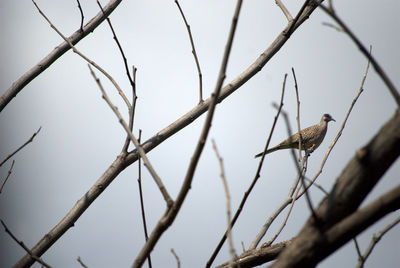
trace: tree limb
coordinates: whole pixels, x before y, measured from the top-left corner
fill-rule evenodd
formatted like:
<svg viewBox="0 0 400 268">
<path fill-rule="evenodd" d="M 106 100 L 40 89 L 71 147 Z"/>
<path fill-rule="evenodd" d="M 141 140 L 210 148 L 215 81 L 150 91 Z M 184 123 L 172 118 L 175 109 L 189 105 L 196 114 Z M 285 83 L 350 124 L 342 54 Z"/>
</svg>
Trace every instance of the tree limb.
<svg viewBox="0 0 400 268">
<path fill-rule="evenodd" d="M 16 81 L 12 84 L 10 88 L 0 97 L 0 112 L 4 109 L 7 104 L 30 82 L 44 71 L 59 58 L 66 52 L 70 49 L 68 42 L 64 41 L 59 45 L 50 53 L 37 64 L 24 74 Z M 104 13 L 101 11 L 86 24 L 83 28 L 83 30 L 80 28 L 67 38 L 72 44 L 76 44 L 90 33 L 93 32 L 118 5 L 122 0 L 111 0 L 104 8 Z"/>
</svg>

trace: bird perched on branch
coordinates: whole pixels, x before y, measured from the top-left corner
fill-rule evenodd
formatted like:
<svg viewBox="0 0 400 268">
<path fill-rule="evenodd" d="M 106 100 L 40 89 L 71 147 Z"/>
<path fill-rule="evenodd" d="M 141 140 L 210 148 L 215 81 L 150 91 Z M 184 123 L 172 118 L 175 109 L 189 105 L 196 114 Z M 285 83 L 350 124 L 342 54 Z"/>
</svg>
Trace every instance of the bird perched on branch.
<svg viewBox="0 0 400 268">
<path fill-rule="evenodd" d="M 327 130 L 328 122 L 335 121 L 329 114 L 324 114 L 321 119 L 321 121 L 317 124 L 304 129 L 300 131 L 301 135 L 302 143 L 302 150 L 307 150 L 314 151 L 322 142 L 326 134 Z M 299 142 L 300 140 L 299 133 L 296 133 L 276 146 L 266 151 L 266 154 L 279 150 L 284 149 L 295 148 L 299 149 Z M 263 153 L 258 153 L 260 154 L 255 155 L 255 158 L 262 156 Z"/>
</svg>

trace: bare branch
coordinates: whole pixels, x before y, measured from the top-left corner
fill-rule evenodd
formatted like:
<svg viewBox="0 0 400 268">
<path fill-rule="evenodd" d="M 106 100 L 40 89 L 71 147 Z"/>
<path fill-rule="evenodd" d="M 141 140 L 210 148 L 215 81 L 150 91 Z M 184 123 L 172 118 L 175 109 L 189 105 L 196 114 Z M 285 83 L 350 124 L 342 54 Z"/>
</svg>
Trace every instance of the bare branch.
<svg viewBox="0 0 400 268">
<path fill-rule="evenodd" d="M 34 0 L 32 0 L 32 1 L 39 12 L 54 30 L 67 42 L 72 49 L 74 53 L 78 54 L 81 57 L 91 65 L 93 66 L 106 76 L 114 86 L 115 87 L 129 109 L 131 109 L 131 105 L 127 98 L 120 87 L 114 79 L 114 78 L 98 65 L 93 61 L 88 58 L 77 49 L 76 48 L 71 42 L 71 41 L 66 38 L 55 26 L 47 17 L 41 10 Z"/>
<path fill-rule="evenodd" d="M 175 2 L 180 12 L 186 26 L 188 33 L 190 41 L 192 48 L 192 53 L 194 57 L 198 73 L 199 79 L 199 103 L 203 102 L 202 87 L 202 75 L 199 62 L 196 51 L 192 35 L 190 26 L 187 21 L 184 14 L 182 9 L 178 1 L 179 0 L 175 0 Z"/>
<path fill-rule="evenodd" d="M 226 44 L 218 78 L 215 89 L 211 96 L 211 103 L 209 107 L 206 119 L 194 153 L 190 160 L 190 163 L 183 183 L 175 202 L 170 210 L 166 211 L 166 215 L 162 217 L 155 227 L 148 240 L 137 257 L 132 266 L 133 268 L 140 267 L 143 263 L 145 258 L 151 251 L 158 240 L 167 228 L 172 224 L 182 205 L 190 188 L 197 165 L 207 139 L 214 113 L 226 74 L 226 69 L 231 49 L 241 7 L 242 1 L 238 0 L 237 3 L 232 21 L 227 43 Z"/>
<path fill-rule="evenodd" d="M 219 153 L 216 145 L 215 140 L 212 139 L 212 145 L 220 165 L 221 173 L 221 177 L 223 184 L 225 192 L 226 205 L 227 217 L 227 235 L 229 244 L 229 248 L 231 257 L 231 267 L 233 267 L 233 262 L 237 256 L 234 248 L 232 236 L 231 215 L 231 202 L 228 185 L 225 175 L 223 160 Z"/>
<path fill-rule="evenodd" d="M 360 261 L 362 260 L 362 256 L 358 242 L 355 236 L 353 239 L 353 240 L 356 250 L 359 260 Z"/>
<path fill-rule="evenodd" d="M 307 8 L 308 7 L 314 8 L 311 6 L 313 5 L 309 6 L 311 1 L 312 2 L 314 1 L 312 0 L 305 0 L 305 1 L 301 8 L 294 19 L 290 22 L 288 23 L 289 27 L 285 33 L 289 36 L 294 32 L 297 23 L 304 14 L 303 14 Z M 322 2 L 323 0 L 319 1 Z"/>
<path fill-rule="evenodd" d="M 0 167 L 8 160 L 23 148 L 28 144 L 32 142 L 36 135 L 40 132 L 41 128 L 40 126 L 39 128 L 31 137 L 31 138 L 22 145 L 16 150 L 5 158 L 0 164 Z"/>
<path fill-rule="evenodd" d="M 383 236 L 384 235 L 391 229 L 400 222 L 400 217 L 397 217 L 396 219 L 386 226 L 386 227 L 376 234 L 374 234 L 368 247 L 365 251 L 364 253 L 359 260 L 357 264 L 356 268 L 361 268 L 371 253 L 374 248 Z"/>
<path fill-rule="evenodd" d="M 237 267 L 246 268 L 254 267 L 273 260 L 277 258 L 277 257 L 285 248 L 291 244 L 292 240 L 284 241 L 273 245 L 269 247 L 264 246 L 264 245 L 258 248 L 251 250 L 249 250 L 243 253 L 237 258 L 233 264 Z M 216 267 L 217 268 L 230 268 L 230 262 L 226 262 Z"/>
<path fill-rule="evenodd" d="M 7 181 L 12 172 L 13 167 L 15 162 L 15 160 L 13 160 L 10 168 L 8 171 L 7 175 L 2 184 L 0 188 L 0 195 L 2 191 L 5 185 L 5 184 Z"/>
<path fill-rule="evenodd" d="M 80 257 L 79 255 L 77 259 L 77 260 L 81 265 L 82 267 L 87 268 L 89 267 L 86 265 L 85 266 L 85 262 L 84 264 Z"/>
<path fill-rule="evenodd" d="M 4 108 L 23 88 L 44 71 L 59 58 L 72 47 L 65 40 L 64 42 L 55 47 L 55 49 L 44 58 L 37 64 L 24 74 L 17 80 L 7 90 L 0 98 L 0 113 Z M 101 11 L 94 17 L 83 27 L 83 32 L 80 28 L 67 38 L 74 45 L 75 45 L 90 33 L 92 33 L 104 20 L 118 5 L 122 0 L 110 0 L 108 4 L 104 7 L 105 15 Z"/>
<path fill-rule="evenodd" d="M 326 22 L 322 22 L 322 25 L 333 28 L 334 29 L 339 32 L 343 32 L 345 31 L 341 28 L 333 24 Z"/>
<path fill-rule="evenodd" d="M 301 150 L 303 146 L 303 142 L 301 133 L 300 120 L 300 103 L 298 90 L 298 86 L 294 68 L 292 66 L 292 72 L 295 84 L 295 88 L 297 104 L 297 117 L 296 117 L 299 136 L 299 160 L 302 161 L 302 165 L 301 172 L 299 172 L 300 176 L 300 179 L 303 189 L 304 187 L 306 200 L 311 213 L 317 223 L 318 220 L 314 211 L 310 196 L 309 197 L 308 189 L 305 184 L 305 179 L 304 179 L 307 167 L 307 162 L 309 152 L 306 149 L 305 157 L 307 157 L 307 159 L 303 161 L 302 158 L 301 154 Z"/>
<path fill-rule="evenodd" d="M 391 117 L 374 137 L 353 156 L 334 185 L 332 191 L 320 204 L 316 212 L 323 226 L 322 230 L 329 230 L 321 233 L 321 228 L 317 228 L 312 216 L 307 222 L 293 242 L 285 251 L 280 254 L 273 267 L 315 266 L 318 262 L 369 226 L 377 220 L 400 206 L 400 186 L 393 189 L 393 191 L 373 203 L 372 207 L 367 206 L 355 212 L 386 171 L 394 162 L 400 154 L 400 109 Z"/>
<path fill-rule="evenodd" d="M 134 81 L 131 76 L 130 73 L 128 65 L 127 59 L 124 52 L 122 47 L 118 39 L 114 29 L 111 23 L 111 21 L 109 17 L 106 18 L 106 19 L 109 26 L 111 30 L 113 35 L 113 39 L 114 39 L 119 49 L 121 56 L 122 56 L 125 69 L 127 77 L 130 83 L 133 90 L 134 92 L 135 90 L 135 85 Z M 99 1 L 97 0 L 97 3 L 103 13 L 104 14 L 105 14 L 104 10 Z"/>
<path fill-rule="evenodd" d="M 14 235 L 8 228 L 4 222 L 2 221 L 4 220 L 0 220 L 0 221 L 4 228 L 6 233 L 8 233 L 14 241 L 18 243 L 33 259 L 41 264 L 46 267 L 51 268 L 51 266 L 45 262 L 40 258 L 32 253 L 29 249 L 30 248 L 27 248 L 23 242 L 18 240 Z"/>
<path fill-rule="evenodd" d="M 134 144 L 140 155 L 143 160 L 144 164 L 153 178 L 160 190 L 165 200 L 168 208 L 172 205 L 173 201 L 167 191 L 161 179 L 155 171 L 147 157 L 145 152 L 129 128 L 122 116 L 119 112 L 117 107 L 113 105 L 102 85 L 99 78 L 95 74 L 95 73 L 88 63 L 89 70 L 90 68 L 91 73 L 99 87 L 102 93 L 103 100 L 105 100 L 117 117 L 120 123 L 128 134 L 131 140 Z"/>
<path fill-rule="evenodd" d="M 139 193 L 141 208 L 142 219 L 144 231 L 145 239 L 146 242 L 148 239 L 148 234 L 146 220 L 145 213 L 143 196 L 141 178 L 141 158 L 139 158 L 138 161 L 138 180 L 137 178 L 138 183 Z M 153 267 L 152 266 L 151 260 L 151 256 L 149 253 L 148 259 L 147 257 L 148 261 L 149 268 Z M 138 142 L 140 143 L 142 131 L 139 128 L 139 135 Z"/>
<path fill-rule="evenodd" d="M 275 0 L 276 5 L 278 5 L 278 6 L 282 11 L 287 19 L 289 24 L 292 23 L 293 19 L 293 18 L 290 13 L 281 1 L 282 0 Z"/>
<path fill-rule="evenodd" d="M 80 4 L 79 0 L 77 0 L 78 7 L 81 15 L 81 19 L 80 30 L 81 32 L 85 31 L 83 29 L 84 16 L 83 11 Z"/>
<path fill-rule="evenodd" d="M 328 15 L 338 23 L 343 30 L 357 46 L 365 57 L 370 61 L 375 70 L 384 82 L 389 90 L 398 106 L 400 106 L 400 96 L 399 92 L 395 86 L 387 75 L 375 59 L 368 50 L 355 35 L 347 26 L 336 14 L 333 8 L 327 8 L 323 5 L 319 4 L 319 7 L 325 11 Z"/>
<path fill-rule="evenodd" d="M 40 256 L 45 252 L 66 232 L 72 227 L 75 222 L 86 210 L 125 168 L 138 160 L 139 156 L 137 149 L 128 154 L 122 151 L 106 170 L 90 188 L 74 205 L 61 221 L 52 228 L 32 249 L 36 256 Z M 244 71 L 224 87 L 222 89 L 217 101 L 220 103 L 234 92 L 261 70 L 286 42 L 290 37 L 284 33 L 290 26 L 286 26 L 267 49 Z M 160 144 L 183 128 L 189 125 L 207 111 L 213 101 L 211 97 L 193 108 L 184 115 L 154 135 L 141 145 L 145 152 L 149 152 Z M 315 6 L 308 6 L 299 19 L 294 30 L 307 20 L 315 9 Z M 15 267 L 23 267 L 31 265 L 35 260 L 28 254 L 19 260 Z"/>
<path fill-rule="evenodd" d="M 330 146 L 329 146 L 327 151 L 321 164 L 319 169 L 316 173 L 312 179 L 310 183 L 306 188 L 307 189 L 315 182 L 318 177 L 322 172 L 324 166 L 333 148 L 334 147 L 341 136 L 351 112 L 354 106 L 364 89 L 364 83 L 365 83 L 368 72 L 369 71 L 370 61 L 368 61 L 364 75 L 362 79 L 360 87 L 348 110 L 344 120 L 334 140 Z M 370 47 L 370 54 L 372 50 L 372 47 Z M 304 191 L 300 194 L 301 197 L 304 192 Z"/>
<path fill-rule="evenodd" d="M 277 109 L 277 113 L 274 118 L 274 119 L 264 150 L 257 168 L 256 174 L 252 182 L 247 190 L 244 194 L 240 204 L 234 215 L 230 224 L 232 229 L 236 222 L 247 200 L 247 199 L 259 178 L 261 170 L 265 156 L 265 152 L 267 151 L 277 120 L 278 120 L 281 109 L 283 105 L 283 101 L 285 89 L 287 74 L 285 74 L 283 80 L 282 91 L 279 108 Z M 211 256 L 207 262 L 206 267 L 210 267 L 218 254 L 224 243 L 227 237 L 228 230 L 226 230 L 220 241 Z"/>
<path fill-rule="evenodd" d="M 175 249 L 171 248 L 171 252 L 174 256 L 177 262 L 177 268 L 180 268 L 181 266 L 180 260 L 178 256 L 174 250 Z"/>
<path fill-rule="evenodd" d="M 134 85 L 132 89 L 132 104 L 130 109 L 129 110 L 129 127 L 131 131 L 133 131 L 133 127 L 135 114 L 136 103 L 137 99 L 136 90 L 136 76 L 137 68 L 134 66 L 132 66 L 133 85 Z M 127 153 L 129 148 L 130 140 L 128 134 L 125 140 L 125 143 L 122 150 L 123 151 Z"/>
<path fill-rule="evenodd" d="M 295 72 L 293 67 L 291 68 L 294 81 L 296 97 L 297 109 L 297 114 L 296 118 L 298 131 L 299 135 L 299 145 L 298 149 L 299 157 L 299 161 L 302 161 L 301 149 L 303 148 L 303 141 L 301 132 L 300 121 L 300 103 L 298 91 L 298 86 L 296 77 Z"/>
</svg>

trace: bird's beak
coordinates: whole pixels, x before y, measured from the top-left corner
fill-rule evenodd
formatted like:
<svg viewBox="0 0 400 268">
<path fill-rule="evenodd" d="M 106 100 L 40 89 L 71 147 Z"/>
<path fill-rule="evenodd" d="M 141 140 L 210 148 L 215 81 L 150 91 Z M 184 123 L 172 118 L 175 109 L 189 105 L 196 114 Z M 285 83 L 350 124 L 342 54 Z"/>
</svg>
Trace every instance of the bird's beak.
<svg viewBox="0 0 400 268">
<path fill-rule="evenodd" d="M 332 118 L 331 117 L 331 121 L 335 121 L 336 123 L 336 120 Z"/>
</svg>

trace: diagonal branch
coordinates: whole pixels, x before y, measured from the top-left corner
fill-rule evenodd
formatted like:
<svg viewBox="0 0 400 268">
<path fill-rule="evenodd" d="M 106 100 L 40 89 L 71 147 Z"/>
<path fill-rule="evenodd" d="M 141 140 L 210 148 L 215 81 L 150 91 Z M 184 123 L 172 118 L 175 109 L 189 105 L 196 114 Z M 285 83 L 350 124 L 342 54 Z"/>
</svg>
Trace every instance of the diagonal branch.
<svg viewBox="0 0 400 268">
<path fill-rule="evenodd" d="M 103 98 L 107 103 L 115 114 L 119 120 L 119 121 L 127 133 L 131 140 L 134 144 L 140 155 L 143 160 L 144 164 L 155 181 L 161 192 L 165 200 L 168 207 L 172 206 L 173 201 L 170 196 L 161 179 L 153 168 L 144 151 L 137 140 L 134 136 L 128 125 L 122 117 L 122 116 L 119 112 L 117 107 L 112 103 L 105 91 L 99 79 L 95 74 L 92 68 L 88 64 L 89 70 L 90 68 L 91 73 L 99 87 L 102 93 Z"/>
<path fill-rule="evenodd" d="M 39 128 L 31 137 L 31 138 L 22 145 L 12 153 L 5 158 L 0 164 L 0 167 L 9 159 L 14 155 L 20 151 L 22 149 L 28 144 L 32 142 L 36 135 L 40 132 L 41 128 L 40 126 Z"/>
<path fill-rule="evenodd" d="M 373 56 L 370 54 L 368 50 L 355 35 L 341 19 L 336 13 L 333 8 L 328 8 L 320 4 L 319 3 L 319 7 L 329 15 L 333 19 L 338 23 L 343 30 L 350 38 L 356 45 L 360 50 L 364 56 L 368 58 L 375 70 L 381 78 L 389 90 L 398 106 L 400 106 L 400 95 L 398 90 Z"/>
<path fill-rule="evenodd" d="M 268 137 L 265 145 L 264 150 L 257 168 L 256 174 L 247 190 L 244 194 L 239 206 L 236 211 L 234 216 L 231 221 L 230 226 L 232 229 L 235 224 L 242 211 L 245 204 L 252 190 L 257 182 L 259 178 L 265 156 L 265 152 L 267 151 L 275 126 L 280 114 L 283 103 L 285 89 L 287 74 L 284 75 L 280 104 L 277 110 L 277 114 L 275 115 L 273 123 Z M 212 264 L 219 252 L 225 242 L 228 235 L 228 230 L 226 230 L 220 241 L 207 262 L 206 267 L 211 267 Z"/>
<path fill-rule="evenodd" d="M 167 210 L 164 216 L 159 221 L 150 236 L 148 240 L 136 258 L 132 266 L 132 268 L 140 267 L 149 253 L 150 253 L 161 236 L 173 222 L 177 215 L 189 191 L 197 165 L 206 142 L 215 110 L 221 90 L 223 82 L 226 76 L 226 69 L 235 33 L 242 2 L 242 0 L 238 0 L 235 10 L 231 25 L 230 30 L 223 57 L 215 89 L 211 96 L 211 103 L 209 107 L 206 119 L 194 153 L 190 160 L 190 163 L 182 185 L 176 200 L 170 210 Z"/>
<path fill-rule="evenodd" d="M 24 74 L 16 81 L 12 84 L 10 88 L 0 97 L 0 113 L 10 101 L 29 83 L 44 71 L 59 58 L 72 47 L 65 41 L 59 45 L 50 53 L 37 64 Z M 75 45 L 90 33 L 93 32 L 118 5 L 122 0 L 111 0 L 104 8 L 104 15 L 101 11 L 94 17 L 83 27 L 83 32 L 80 28 L 67 39 L 74 45 Z"/>
<path fill-rule="evenodd" d="M 48 250 L 64 233 L 68 231 L 85 211 L 101 194 L 124 169 L 136 161 L 137 161 L 139 156 L 136 149 L 128 154 L 122 151 L 111 164 L 86 193 L 81 197 L 64 217 L 61 221 L 56 224 L 32 249 L 35 255 L 40 256 Z M 290 26 L 286 26 L 284 30 L 280 33 L 268 48 L 245 70 L 222 89 L 217 102 L 221 102 L 234 92 L 261 70 L 286 42 L 290 37 L 283 33 Z M 143 144 L 142 147 L 145 152 L 149 152 L 177 132 L 190 124 L 207 111 L 211 103 L 211 97 L 196 106 L 174 122 L 157 133 Z M 295 25 L 295 30 L 309 18 L 310 14 L 315 10 L 315 6 L 308 6 L 305 10 Z M 35 260 L 28 254 L 21 258 L 14 267 L 25 267 L 31 265 Z"/>
<path fill-rule="evenodd" d="M 32 0 L 39 13 L 43 16 L 45 20 L 49 23 L 50 27 L 54 29 L 58 35 L 64 39 L 72 49 L 74 53 L 78 54 L 81 57 L 91 65 L 93 66 L 105 75 L 115 87 L 129 109 L 131 109 L 131 105 L 129 101 L 125 95 L 122 90 L 113 77 L 109 74 L 102 68 L 83 54 L 73 45 L 71 41 L 66 38 L 55 26 L 47 17 L 41 10 L 34 0 Z"/>
<path fill-rule="evenodd" d="M 39 262 L 42 266 L 46 267 L 51 268 L 51 266 L 45 262 L 40 258 L 32 253 L 29 249 L 22 241 L 18 240 L 12 232 L 11 232 L 3 221 L 4 220 L 0 220 L 0 221 L 4 228 L 6 233 L 8 233 L 14 241 L 18 243 L 35 261 Z"/>
</svg>

